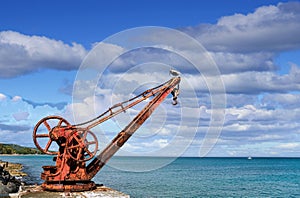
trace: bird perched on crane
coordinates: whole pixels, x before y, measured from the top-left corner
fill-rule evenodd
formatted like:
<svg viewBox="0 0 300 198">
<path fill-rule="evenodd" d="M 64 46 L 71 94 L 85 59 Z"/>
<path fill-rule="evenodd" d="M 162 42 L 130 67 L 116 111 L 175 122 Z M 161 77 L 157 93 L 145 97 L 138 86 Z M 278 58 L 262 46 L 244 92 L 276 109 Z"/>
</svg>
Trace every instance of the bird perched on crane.
<svg viewBox="0 0 300 198">
<path fill-rule="evenodd" d="M 177 98 L 179 94 L 179 85 L 176 86 L 178 87 L 175 87 L 171 93 L 173 96 L 173 103 L 171 104 L 176 105 L 178 104 Z M 172 69 L 170 69 L 169 74 L 170 75 L 175 76 L 179 76 L 181 73 L 179 71 Z"/>
<path fill-rule="evenodd" d="M 173 75 L 174 76 L 179 76 L 181 73 L 179 71 L 172 69 L 170 69 L 169 74 Z"/>
</svg>

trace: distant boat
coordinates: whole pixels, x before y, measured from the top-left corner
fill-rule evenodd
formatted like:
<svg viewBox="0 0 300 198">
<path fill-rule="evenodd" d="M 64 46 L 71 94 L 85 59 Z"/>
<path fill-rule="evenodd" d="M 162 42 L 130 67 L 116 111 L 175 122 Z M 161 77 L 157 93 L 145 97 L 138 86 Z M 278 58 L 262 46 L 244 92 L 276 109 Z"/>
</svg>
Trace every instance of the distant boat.
<svg viewBox="0 0 300 198">
<path fill-rule="evenodd" d="M 250 156 L 246 159 L 251 160 L 252 160 L 252 157 Z"/>
</svg>

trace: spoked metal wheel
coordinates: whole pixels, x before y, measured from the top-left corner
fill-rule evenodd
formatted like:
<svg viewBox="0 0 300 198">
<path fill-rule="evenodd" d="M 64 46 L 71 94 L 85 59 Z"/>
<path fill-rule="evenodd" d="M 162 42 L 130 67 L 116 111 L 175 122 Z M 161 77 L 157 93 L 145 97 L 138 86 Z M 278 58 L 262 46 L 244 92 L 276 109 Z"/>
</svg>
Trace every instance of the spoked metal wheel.
<svg viewBox="0 0 300 198">
<path fill-rule="evenodd" d="M 87 161 L 94 157 L 96 154 L 98 147 L 98 141 L 96 135 L 90 131 L 86 130 L 79 130 L 77 131 L 73 131 L 69 137 L 67 141 L 67 144 L 66 149 L 71 158 L 77 161 L 82 162 Z"/>
<path fill-rule="evenodd" d="M 34 143 L 39 150 L 45 154 L 54 155 L 59 154 L 57 153 L 59 152 L 55 151 L 55 146 L 51 143 L 53 143 L 53 139 L 51 139 L 50 134 L 50 132 L 54 129 L 52 128 L 59 127 L 70 126 L 69 122 L 63 118 L 59 116 L 49 116 L 42 119 L 38 122 L 34 128 L 33 133 L 33 139 Z"/>
</svg>

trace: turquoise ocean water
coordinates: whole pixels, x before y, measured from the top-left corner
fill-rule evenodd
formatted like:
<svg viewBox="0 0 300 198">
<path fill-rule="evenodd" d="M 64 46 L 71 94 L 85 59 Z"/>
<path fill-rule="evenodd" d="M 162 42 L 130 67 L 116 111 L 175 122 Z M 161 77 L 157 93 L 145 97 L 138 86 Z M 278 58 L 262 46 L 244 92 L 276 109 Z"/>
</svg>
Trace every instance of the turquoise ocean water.
<svg viewBox="0 0 300 198">
<path fill-rule="evenodd" d="M 100 183 L 135 197 L 300 197 L 300 158 L 253 158 L 251 161 L 246 158 L 179 158 L 171 163 L 159 169 L 145 172 L 135 172 L 118 170 L 107 165 L 98 173 L 94 180 L 96 183 Z M 0 160 L 5 160 L 24 164 L 24 171 L 30 175 L 24 179 L 29 183 L 41 183 L 40 176 L 42 170 L 41 166 L 53 164 L 51 156 L 0 156 Z M 113 164 L 130 166 L 134 169 L 146 165 L 148 166 L 166 159 L 153 157 L 116 157 L 111 160 Z"/>
</svg>

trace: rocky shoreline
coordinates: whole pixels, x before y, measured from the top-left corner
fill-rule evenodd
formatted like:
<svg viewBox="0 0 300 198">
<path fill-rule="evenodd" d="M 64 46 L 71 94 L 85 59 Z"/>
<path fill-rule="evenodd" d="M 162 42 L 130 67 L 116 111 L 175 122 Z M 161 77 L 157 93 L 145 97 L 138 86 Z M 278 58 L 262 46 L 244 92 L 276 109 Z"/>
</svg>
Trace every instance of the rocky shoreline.
<svg viewBox="0 0 300 198">
<path fill-rule="evenodd" d="M 12 163 L 4 161 L 1 161 L 0 159 L 0 167 L 1 165 L 4 169 L 5 170 L 7 171 L 12 175 L 10 176 L 21 177 L 27 176 L 27 174 L 23 172 L 22 173 L 23 166 L 22 164 L 16 163 Z"/>
<path fill-rule="evenodd" d="M 17 193 L 19 190 L 21 185 L 23 185 L 23 182 L 19 179 L 27 175 L 26 173 L 22 172 L 22 168 L 23 168 L 22 164 L 6 162 L 0 160 L 0 196 L 7 196 L 11 193 Z"/>
</svg>

